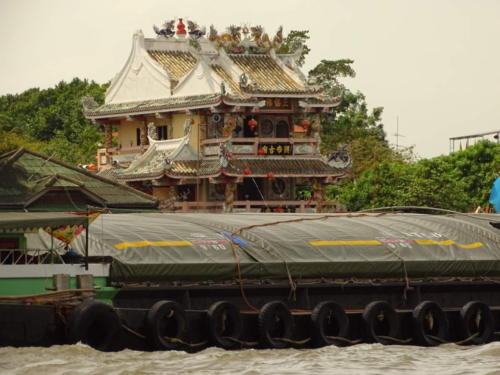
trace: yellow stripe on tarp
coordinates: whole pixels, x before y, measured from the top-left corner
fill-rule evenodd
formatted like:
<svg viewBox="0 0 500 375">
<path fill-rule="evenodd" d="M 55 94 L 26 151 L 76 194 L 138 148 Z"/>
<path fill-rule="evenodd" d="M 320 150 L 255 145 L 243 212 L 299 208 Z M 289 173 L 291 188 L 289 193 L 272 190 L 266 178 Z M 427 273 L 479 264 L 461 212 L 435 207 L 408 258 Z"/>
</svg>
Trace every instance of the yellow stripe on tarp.
<svg viewBox="0 0 500 375">
<path fill-rule="evenodd" d="M 479 242 L 477 242 L 469 244 L 459 244 L 452 240 L 439 241 L 433 240 L 417 240 L 416 238 L 415 243 L 423 245 L 442 245 L 447 246 L 452 245 L 456 245 L 462 248 L 470 249 L 477 248 L 483 246 L 483 243 Z"/>
<path fill-rule="evenodd" d="M 483 246 L 483 243 L 479 242 L 474 242 L 476 243 L 466 244 L 457 244 L 458 246 L 463 248 L 470 249 L 477 248 Z"/>
<path fill-rule="evenodd" d="M 309 241 L 309 244 L 315 246 L 339 246 L 343 245 L 347 246 L 378 245 L 382 245 L 383 242 L 376 240 L 338 240 L 336 241 Z M 469 244 L 459 244 L 452 240 L 439 241 L 427 239 L 416 239 L 412 240 L 417 244 L 422 245 L 444 245 L 442 246 L 456 245 L 462 248 L 468 249 L 472 249 L 484 246 L 482 242 L 477 242 Z"/>
<path fill-rule="evenodd" d="M 133 242 L 125 242 L 119 243 L 113 246 L 118 250 L 122 250 L 126 248 L 133 247 L 159 246 L 188 246 L 193 245 L 192 242 L 188 241 L 137 241 Z"/>
<path fill-rule="evenodd" d="M 380 245 L 383 243 L 377 240 L 349 240 L 351 241 L 343 240 L 338 240 L 336 241 L 309 241 L 309 244 L 315 246 L 334 246 L 345 245 L 349 246 L 368 245 Z"/>
</svg>

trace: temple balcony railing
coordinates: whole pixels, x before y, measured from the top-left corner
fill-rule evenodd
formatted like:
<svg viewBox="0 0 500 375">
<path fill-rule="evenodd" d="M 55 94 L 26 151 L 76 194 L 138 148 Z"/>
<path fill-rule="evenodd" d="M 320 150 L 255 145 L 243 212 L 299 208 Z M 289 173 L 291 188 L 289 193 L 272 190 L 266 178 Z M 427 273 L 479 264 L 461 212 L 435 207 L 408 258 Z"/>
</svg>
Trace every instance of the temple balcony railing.
<svg viewBox="0 0 500 375">
<path fill-rule="evenodd" d="M 253 201 L 246 200 L 242 201 L 234 201 L 233 206 L 233 212 L 294 212 L 298 213 L 313 212 L 345 212 L 345 206 L 336 201 L 324 201 L 320 203 L 316 201 L 296 200 L 280 201 Z M 173 207 L 176 212 L 224 212 L 226 209 L 225 202 L 219 201 L 208 202 L 194 201 L 181 201 L 173 203 Z"/>
<path fill-rule="evenodd" d="M 131 162 L 136 156 L 141 154 L 148 146 L 132 146 L 130 147 L 121 147 L 101 148 L 97 150 L 98 169 L 107 168 L 111 163 L 111 159 L 122 164 L 127 164 Z"/>
<path fill-rule="evenodd" d="M 213 156 L 218 155 L 221 143 L 228 143 L 230 152 L 234 155 L 249 155 L 262 156 L 291 155 L 295 156 L 302 155 L 311 155 L 319 153 L 319 139 L 315 138 L 268 138 L 253 137 L 249 138 L 222 138 L 206 139 L 200 142 L 203 156 Z"/>
<path fill-rule="evenodd" d="M 107 149 L 109 153 L 126 154 L 135 153 L 139 153 L 146 148 L 148 147 L 146 146 L 131 146 L 129 147 L 115 147 L 109 148 Z"/>
</svg>

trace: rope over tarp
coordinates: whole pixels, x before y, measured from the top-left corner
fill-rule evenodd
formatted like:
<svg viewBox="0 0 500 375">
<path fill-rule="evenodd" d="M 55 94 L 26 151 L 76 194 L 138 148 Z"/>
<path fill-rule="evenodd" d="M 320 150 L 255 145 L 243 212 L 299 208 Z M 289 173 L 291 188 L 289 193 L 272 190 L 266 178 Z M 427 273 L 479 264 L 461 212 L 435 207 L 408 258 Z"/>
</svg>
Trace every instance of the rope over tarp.
<svg viewBox="0 0 500 375">
<path fill-rule="evenodd" d="M 242 279 L 262 279 L 347 278 L 458 277 L 500 277 L 500 230 L 490 225 L 489 220 L 475 220 L 481 216 L 405 214 L 363 214 L 339 215 L 273 214 L 141 214 L 101 215 L 91 226 L 89 243 L 91 256 L 112 256 L 111 279 L 118 281 L 148 281 L 175 280 L 179 281 L 234 280 L 238 277 L 235 271 L 237 258 Z M 83 241 L 77 238 L 75 247 Z"/>
</svg>

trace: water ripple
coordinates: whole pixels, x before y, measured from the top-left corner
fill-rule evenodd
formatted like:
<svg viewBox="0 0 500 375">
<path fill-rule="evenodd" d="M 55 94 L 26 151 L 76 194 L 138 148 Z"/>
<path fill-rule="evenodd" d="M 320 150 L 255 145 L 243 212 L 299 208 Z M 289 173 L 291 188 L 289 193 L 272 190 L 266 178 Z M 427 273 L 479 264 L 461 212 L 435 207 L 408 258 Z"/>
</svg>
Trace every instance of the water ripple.
<svg viewBox="0 0 500 375">
<path fill-rule="evenodd" d="M 177 351 L 155 352 L 143 352 L 128 350 L 115 353 L 103 353 L 81 344 L 69 346 L 55 346 L 48 348 L 0 348 L 0 373 L 8 375 L 38 375 L 43 374 L 64 375 L 91 374 L 134 375 L 147 375 L 171 373 L 182 374 L 236 374 L 243 375 L 280 374 L 307 375 L 311 374 L 358 375 L 428 374 L 433 372 L 440 375 L 500 375 L 500 341 L 482 346 L 459 346 L 451 344 L 430 348 L 407 346 L 385 346 L 378 344 L 362 344 L 344 348 L 332 347 L 302 350 L 291 349 L 283 350 L 256 350 L 226 351 L 216 348 L 210 348 L 194 354 Z"/>
</svg>

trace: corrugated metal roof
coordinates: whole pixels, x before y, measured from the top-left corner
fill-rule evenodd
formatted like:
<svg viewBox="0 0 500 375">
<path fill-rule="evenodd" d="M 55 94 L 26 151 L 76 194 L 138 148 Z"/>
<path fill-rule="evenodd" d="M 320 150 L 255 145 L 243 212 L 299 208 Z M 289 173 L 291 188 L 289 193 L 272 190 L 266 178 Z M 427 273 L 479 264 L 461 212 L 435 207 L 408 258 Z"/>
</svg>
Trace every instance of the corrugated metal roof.
<svg viewBox="0 0 500 375">
<path fill-rule="evenodd" d="M 132 206 L 152 208 L 156 206 L 157 202 L 155 198 L 131 188 L 93 174 L 84 170 L 73 167 L 39 154 L 23 149 L 21 149 L 14 153 L 10 153 L 0 157 L 0 168 L 2 176 L 0 180 L 0 206 L 7 207 L 13 207 L 22 206 L 49 188 L 63 188 L 60 193 L 65 195 L 64 188 L 80 190 L 92 194 L 100 199 L 110 207 Z"/>
</svg>

